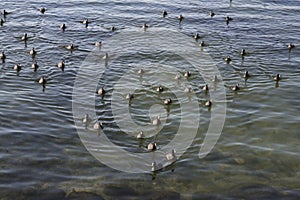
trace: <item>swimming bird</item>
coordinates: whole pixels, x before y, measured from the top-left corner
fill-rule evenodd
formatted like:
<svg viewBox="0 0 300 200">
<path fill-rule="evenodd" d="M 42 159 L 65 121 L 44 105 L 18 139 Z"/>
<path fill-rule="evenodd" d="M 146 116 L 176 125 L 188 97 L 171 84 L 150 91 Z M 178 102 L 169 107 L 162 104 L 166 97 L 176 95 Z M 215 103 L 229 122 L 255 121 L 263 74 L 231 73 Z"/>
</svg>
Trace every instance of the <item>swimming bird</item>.
<svg viewBox="0 0 300 200">
<path fill-rule="evenodd" d="M 160 117 L 161 116 L 157 116 L 154 120 L 153 118 L 152 125 L 159 126 L 161 124 Z"/>
<path fill-rule="evenodd" d="M 28 37 L 26 32 L 22 37 L 21 40 L 26 41 L 28 40 Z"/>
<path fill-rule="evenodd" d="M 134 100 L 134 95 L 130 93 L 126 95 L 126 99 L 130 102 L 133 98 Z"/>
<path fill-rule="evenodd" d="M 147 146 L 147 149 L 150 151 L 155 151 L 157 148 L 157 144 L 153 142 L 151 144 L 150 142 Z"/>
<path fill-rule="evenodd" d="M 168 14 L 166 10 L 163 10 L 162 15 L 164 16 L 162 17 L 166 17 Z"/>
<path fill-rule="evenodd" d="M 239 91 L 240 89 L 239 84 L 237 84 L 231 88 L 233 91 Z"/>
<path fill-rule="evenodd" d="M 161 92 L 165 90 L 164 89 L 162 86 L 158 86 L 156 90 L 157 92 Z"/>
<path fill-rule="evenodd" d="M 33 56 L 35 56 L 36 55 L 36 51 L 35 51 L 34 47 L 30 50 L 29 54 Z"/>
<path fill-rule="evenodd" d="M 200 38 L 199 32 L 198 34 L 197 32 L 194 36 L 194 39 L 197 40 Z"/>
<path fill-rule="evenodd" d="M 249 78 L 250 76 L 249 72 L 247 71 L 246 70 L 243 76 L 245 79 Z"/>
<path fill-rule="evenodd" d="M 214 76 L 212 81 L 216 83 L 217 81 L 218 83 L 218 78 L 216 74 L 215 76 Z"/>
<path fill-rule="evenodd" d="M 85 114 L 83 119 L 82 120 L 83 123 L 87 125 L 91 120 L 88 114 Z"/>
<path fill-rule="evenodd" d="M 22 69 L 21 65 L 18 63 L 14 65 L 13 68 L 15 70 L 18 72 Z"/>
<path fill-rule="evenodd" d="M 183 90 L 185 91 L 183 92 L 190 93 L 193 91 L 191 87 L 187 87 Z"/>
<path fill-rule="evenodd" d="M 207 83 L 206 85 L 202 87 L 202 90 L 205 91 L 209 91 L 209 88 Z"/>
<path fill-rule="evenodd" d="M 247 55 L 246 54 L 246 53 L 245 49 L 242 49 L 240 54 L 243 56 Z"/>
<path fill-rule="evenodd" d="M 1 17 L 0 22 L 0 26 L 3 26 L 4 21 Z"/>
<path fill-rule="evenodd" d="M 39 80 L 38 82 L 43 85 L 44 88 L 45 86 L 47 82 L 47 81 L 43 75 Z"/>
<path fill-rule="evenodd" d="M 277 74 L 274 78 L 273 76 L 273 80 L 278 81 L 282 80 L 281 79 L 281 78 L 280 74 Z"/>
<path fill-rule="evenodd" d="M 212 105 L 212 104 L 211 100 L 207 100 L 205 103 L 206 108 L 207 107 L 211 107 Z"/>
<path fill-rule="evenodd" d="M 191 72 L 189 71 L 187 71 L 184 73 L 184 77 L 190 77 L 191 76 Z"/>
<path fill-rule="evenodd" d="M 291 43 L 288 45 L 288 49 L 290 50 L 296 47 L 295 46 L 295 45 Z"/>
<path fill-rule="evenodd" d="M 95 46 L 100 47 L 102 46 L 102 42 L 100 41 L 96 41 L 95 44 Z"/>
<path fill-rule="evenodd" d="M 113 26 L 109 29 L 113 32 L 116 30 L 115 26 Z"/>
<path fill-rule="evenodd" d="M 102 129 L 103 129 L 103 124 L 100 122 L 96 122 L 93 127 L 93 128 L 97 130 Z"/>
<path fill-rule="evenodd" d="M 69 45 L 68 46 L 67 44 L 66 49 L 71 50 L 71 51 L 75 49 L 75 46 L 72 44 Z"/>
<path fill-rule="evenodd" d="M 228 25 L 230 21 L 234 20 L 229 16 L 227 15 L 225 19 L 226 19 L 226 24 Z"/>
<path fill-rule="evenodd" d="M 137 135 L 136 138 L 139 139 L 144 139 L 145 137 L 144 133 L 142 132 L 144 131 L 140 131 Z"/>
<path fill-rule="evenodd" d="M 65 31 L 66 27 L 66 26 L 65 23 L 61 24 L 60 29 L 61 27 L 62 31 Z"/>
<path fill-rule="evenodd" d="M 176 74 L 175 78 L 176 80 L 180 80 L 182 78 L 180 74 Z"/>
<path fill-rule="evenodd" d="M 170 105 L 172 103 L 172 99 L 170 98 L 168 98 L 164 100 L 164 104 L 166 105 Z"/>
<path fill-rule="evenodd" d="M 6 56 L 3 50 L 0 55 L 0 58 L 3 62 L 6 58 Z"/>
<path fill-rule="evenodd" d="M 82 20 L 84 21 L 82 23 L 86 26 L 84 27 L 88 27 L 89 22 L 88 19 L 84 19 L 86 20 Z"/>
<path fill-rule="evenodd" d="M 4 9 L 2 12 L 2 13 L 5 18 L 7 14 L 10 14 Z"/>
<path fill-rule="evenodd" d="M 167 153 L 166 156 L 167 160 L 170 161 L 175 161 L 177 158 L 175 153 L 176 153 L 175 149 L 172 149 L 171 153 Z"/>
<path fill-rule="evenodd" d="M 64 71 L 65 65 L 64 61 L 62 61 L 58 63 L 57 66 L 59 68 L 63 71 Z"/>
<path fill-rule="evenodd" d="M 215 13 L 212 11 L 210 11 L 210 15 L 211 17 L 215 16 Z"/>
<path fill-rule="evenodd" d="M 38 10 L 43 14 L 44 14 L 46 10 L 44 7 L 42 7 Z"/>
<path fill-rule="evenodd" d="M 227 56 L 225 59 L 226 62 L 229 63 L 231 62 L 231 60 L 230 56 Z"/>
<path fill-rule="evenodd" d="M 181 13 L 178 17 L 179 23 L 181 23 L 184 18 L 182 14 Z"/>
<path fill-rule="evenodd" d="M 201 41 L 200 45 L 198 46 L 204 47 L 206 44 L 203 42 L 205 41 Z"/>
<path fill-rule="evenodd" d="M 143 69 L 139 69 L 138 72 L 138 74 L 143 74 L 144 72 L 144 70 Z"/>
<path fill-rule="evenodd" d="M 97 94 L 101 96 L 105 94 L 106 92 L 103 87 L 102 87 L 98 89 Z"/>
<path fill-rule="evenodd" d="M 147 29 L 149 27 L 145 22 L 144 25 L 142 27 L 143 29 Z"/>
<path fill-rule="evenodd" d="M 35 70 L 33 71 L 36 72 L 39 67 L 39 64 L 38 66 L 37 61 L 34 61 L 34 62 L 31 67 Z"/>
<path fill-rule="evenodd" d="M 157 164 L 154 160 L 154 162 L 152 162 L 151 167 L 152 172 L 159 170 L 163 168 L 163 165 L 160 163 Z"/>
<path fill-rule="evenodd" d="M 107 61 L 109 57 L 108 53 L 106 52 L 104 56 L 103 55 L 103 60 L 106 60 Z"/>
</svg>

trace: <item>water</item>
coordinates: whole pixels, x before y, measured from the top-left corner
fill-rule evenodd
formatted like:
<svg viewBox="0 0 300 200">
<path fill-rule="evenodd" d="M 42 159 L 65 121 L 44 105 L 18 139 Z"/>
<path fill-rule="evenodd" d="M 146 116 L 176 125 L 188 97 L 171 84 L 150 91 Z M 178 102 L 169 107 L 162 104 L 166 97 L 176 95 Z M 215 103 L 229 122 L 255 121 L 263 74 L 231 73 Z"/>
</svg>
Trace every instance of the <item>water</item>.
<svg viewBox="0 0 300 200">
<path fill-rule="evenodd" d="M 240 198 L 297 199 L 300 195 L 299 123 L 300 119 L 299 71 L 300 57 L 299 23 L 300 1 L 239 0 L 210 2 L 204 1 L 90 1 L 46 1 L 42 4 L 31 1 L 2 1 L 1 10 L 5 9 L 10 13 L 0 31 L 0 50 L 5 50 L 7 57 L 6 62 L 0 65 L 0 93 L 1 97 L 0 112 L 0 199 L 65 199 L 83 198 L 90 199 L 141 199 L 195 199 L 206 198 L 213 199 Z M 106 41 L 125 30 L 137 30 L 145 22 L 151 25 L 149 29 L 163 27 L 183 33 L 191 38 L 197 31 L 208 46 L 202 50 L 211 55 L 221 74 L 226 87 L 227 109 L 225 125 L 217 144 L 209 155 L 202 159 L 198 159 L 198 153 L 208 126 L 211 112 L 202 105 L 202 100 L 209 98 L 199 87 L 205 84 L 201 77 L 192 76 L 190 81 L 199 99 L 201 114 L 201 121 L 197 136 L 190 148 L 173 164 L 158 172 L 142 174 L 130 174 L 112 169 L 100 163 L 86 150 L 77 133 L 72 112 L 72 93 L 76 75 L 83 61 L 90 52 L 95 49 L 94 42 L 99 41 Z M 134 66 L 148 65 L 155 61 L 169 64 L 182 72 L 189 67 L 181 58 L 157 51 L 154 56 L 149 52 L 128 56 L 128 60 L 119 59 L 110 65 L 105 72 L 107 78 L 98 83 L 108 88 L 108 94 L 102 99 L 96 96 L 97 117 L 105 124 L 104 132 L 111 141 L 129 151 L 146 153 L 144 147 L 151 138 L 141 143 L 133 137 L 119 130 L 111 111 L 111 99 L 114 82 Z M 136 91 L 137 96 L 131 107 L 131 115 L 135 122 L 145 124 L 151 120 L 147 113 L 152 105 L 171 95 L 168 91 L 157 96 L 154 83 L 145 90 Z M 177 100 L 170 107 L 170 115 L 161 133 L 157 139 L 161 147 L 168 144 L 178 129 L 181 109 Z M 38 52 L 36 59 L 40 67 L 35 74 L 31 68 L 33 60 L 29 53 L 33 46 Z M 38 80 L 42 76 L 46 76 L 48 82 L 44 91 Z M 63 47 L 73 42 L 79 48 L 71 52 Z M 283 79 L 277 84 L 272 80 L 271 75 L 281 74 Z M 56 66 L 61 60 L 65 60 L 66 67 L 63 73 Z M 11 67 L 18 62 L 24 67 L 18 74 Z M 176 18 L 180 13 L 186 17 L 180 27 Z M 26 45 L 20 38 L 26 31 L 30 37 Z M 229 87 L 240 83 L 241 91 L 232 92 Z M 239 53 L 243 47 L 248 53 L 243 62 Z M 92 21 L 86 29 L 81 22 L 85 17 Z M 227 27 L 224 18 L 228 14 L 234 19 Z M 246 82 L 242 76 L 246 69 L 252 75 Z M 296 46 L 290 53 L 286 47 L 292 41 Z M 229 54 L 233 61 L 228 65 L 223 59 Z M 161 13 L 164 8 L 170 14 L 165 18 L 161 18 Z M 63 33 L 59 27 L 62 23 L 66 23 L 67 28 Z M 44 15 L 37 10 L 42 6 L 47 9 Z M 211 19 L 209 15 L 211 9 L 217 14 Z M 115 26 L 118 31 L 110 32 L 110 26 Z"/>
</svg>

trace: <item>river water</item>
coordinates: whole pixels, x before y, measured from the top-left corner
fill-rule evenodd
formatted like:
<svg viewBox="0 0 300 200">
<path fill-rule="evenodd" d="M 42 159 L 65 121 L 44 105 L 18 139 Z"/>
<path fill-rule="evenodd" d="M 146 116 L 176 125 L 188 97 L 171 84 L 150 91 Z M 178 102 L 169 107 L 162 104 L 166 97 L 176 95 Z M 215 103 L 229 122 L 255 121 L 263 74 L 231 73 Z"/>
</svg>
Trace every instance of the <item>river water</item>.
<svg viewBox="0 0 300 200">
<path fill-rule="evenodd" d="M 0 66 L 0 199 L 193 199 L 300 199 L 300 138 L 299 134 L 300 110 L 300 70 L 299 29 L 300 2 L 296 0 L 253 0 L 213 1 L 156 1 L 98 1 L 94 0 L 54 1 L 47 0 L 42 3 L 3 0 L 0 8 L 8 12 L 0 29 L 0 51 L 4 50 L 7 58 Z M 144 166 L 149 166 L 149 173 L 128 173 L 121 169 L 129 162 L 108 146 L 100 145 L 96 150 L 102 150 L 117 161 L 121 171 L 99 161 L 87 149 L 79 133 L 91 131 L 98 138 L 92 124 L 97 120 L 101 121 L 104 127 L 99 136 L 104 135 L 115 145 L 129 153 L 150 154 L 145 147 L 150 141 L 156 141 L 161 151 L 174 138 L 181 124 L 181 117 L 186 115 L 193 119 L 200 119 L 195 136 L 187 148 L 178 155 L 176 162 L 165 165 L 163 169 L 151 173 L 151 161 Z M 188 45 L 180 47 L 182 52 L 189 52 L 192 47 L 201 54 L 209 55 L 213 64 L 217 67 L 226 98 L 218 102 L 200 89 L 207 81 L 182 57 L 166 50 L 163 39 L 159 40 L 164 50 L 149 50 L 133 37 L 124 37 L 123 33 L 142 33 L 156 35 L 161 28 L 180 34 L 185 38 L 175 38 L 174 43 Z M 138 45 L 118 58 L 111 56 L 105 64 L 104 75 L 96 82 L 92 93 L 85 97 L 94 101 L 95 116 L 85 128 L 82 122 L 87 104 L 74 100 L 74 87 L 82 70 L 87 68 L 86 82 L 101 69 L 88 64 L 91 53 L 103 56 L 106 49 L 105 45 L 119 40 L 121 48 L 115 48 L 115 55 L 127 50 L 122 41 Z M 217 142 L 210 153 L 202 158 L 197 157 L 214 112 L 219 107 L 226 108 L 225 123 Z M 170 88 L 158 95 L 155 89 L 158 85 L 167 85 L 172 81 L 178 85 L 188 82 L 193 89 L 199 110 L 190 111 L 181 109 L 181 103 Z M 125 97 L 121 92 L 136 83 L 143 83 L 143 88 L 133 91 L 135 97 L 127 109 L 131 116 L 122 115 Z M 134 129 L 127 121 L 130 117 L 137 125 L 146 126 L 152 131 L 160 132 L 140 141 L 134 137 L 140 130 Z M 161 130 L 152 130 L 150 111 L 162 111 L 165 120 Z M 183 74 L 186 69 L 193 73 L 189 79 L 174 80 L 172 72 Z M 185 143 L 194 126 L 189 124 L 184 127 L 186 137 L 181 141 Z M 101 99 L 95 92 L 98 87 L 104 87 L 107 92 Z M 47 80 L 46 88 L 42 87 L 37 81 L 44 75 Z M 162 100 L 170 96 L 174 102 L 169 106 L 163 105 Z M 117 83 L 124 74 L 128 74 L 123 85 L 116 89 Z M 206 108 L 203 103 L 211 97 L 213 102 L 213 108 Z M 161 83 L 154 78 L 158 74 L 168 74 Z M 40 66 L 36 72 L 30 67 L 35 59 Z M 66 66 L 63 72 L 56 66 L 62 59 Z M 22 70 L 18 73 L 11 67 L 20 62 Z M 235 93 L 230 88 L 238 83 L 241 89 Z M 26 43 L 20 39 L 25 32 L 30 37 Z M 73 52 L 64 47 L 72 43 L 76 46 Z M 29 53 L 33 46 L 38 54 L 33 58 Z M 103 48 L 95 47 L 95 41 L 103 41 Z M 245 80 L 242 75 L 247 69 L 251 76 Z M 278 82 L 272 79 L 277 73 L 283 78 Z M 290 51 L 286 46 L 292 42 L 297 46 Z M 227 26 L 225 18 L 228 14 L 233 19 Z M 141 27 L 145 22 L 150 26 L 145 32 Z M 223 59 L 229 55 L 233 59 L 229 64 Z M 196 42 L 193 37 L 197 31 L 201 38 Z M 239 52 L 244 48 L 247 53 L 243 59 Z M 46 8 L 45 15 L 38 12 L 41 6 Z M 86 17 L 90 22 L 87 28 L 82 22 Z M 146 74 L 140 75 L 136 72 L 142 67 Z M 64 32 L 59 28 L 63 22 L 67 27 Z M 161 14 L 164 9 L 169 12 L 164 19 Z M 185 17 L 180 24 L 177 18 L 181 14 Z M 202 48 L 198 45 L 202 40 L 207 44 Z M 215 16 L 210 18 L 209 11 L 215 11 Z M 79 117 L 73 113 L 82 110 Z M 112 26 L 116 27 L 116 31 L 110 31 Z"/>
</svg>

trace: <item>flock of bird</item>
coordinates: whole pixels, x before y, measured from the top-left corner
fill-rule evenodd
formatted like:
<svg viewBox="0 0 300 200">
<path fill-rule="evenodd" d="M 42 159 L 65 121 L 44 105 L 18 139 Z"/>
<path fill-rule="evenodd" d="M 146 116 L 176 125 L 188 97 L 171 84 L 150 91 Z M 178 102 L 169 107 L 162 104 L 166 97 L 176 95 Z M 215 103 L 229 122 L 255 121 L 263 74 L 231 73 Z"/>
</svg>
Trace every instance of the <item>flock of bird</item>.
<svg viewBox="0 0 300 200">
<path fill-rule="evenodd" d="M 158 149 L 158 145 L 154 142 L 150 142 L 145 148 L 149 151 L 154 151 Z M 176 161 L 175 149 L 173 149 L 171 153 L 166 154 L 166 159 L 170 161 Z M 1 13 L 4 18 L 4 21 L 1 17 L 0 26 L 4 26 L 6 17 L 11 14 L 4 9 Z M 161 125 L 160 116 L 158 116 L 152 120 L 152 125 L 157 126 Z M 156 162 L 152 162 L 152 172 L 162 168 L 161 164 L 156 164 Z M 38 81 L 44 88 L 47 83 L 45 76 L 41 76 Z M 11 67 L 18 73 L 23 67 L 18 63 Z M 97 129 L 103 129 L 103 126 L 101 122 L 97 121 L 92 128 Z M 35 73 L 38 70 L 39 66 L 36 60 L 33 61 L 32 67 Z M 0 58 L 4 64 L 6 59 L 6 55 L 4 49 L 0 54 Z M 87 113 L 83 119 L 83 123 L 87 125 L 91 121 Z M 105 95 L 106 90 L 105 92 L 104 88 L 98 88 L 97 94 L 101 96 Z M 64 61 L 62 61 L 57 64 L 57 67 L 63 71 L 65 67 Z M 135 136 L 139 139 L 144 139 L 145 136 L 142 130 Z M 127 94 L 126 98 L 130 103 L 134 98 L 134 94 Z M 172 104 L 172 98 L 166 98 L 163 103 L 166 105 Z M 75 49 L 75 45 L 72 44 L 65 46 L 66 49 L 71 51 Z M 37 53 L 33 47 L 29 53 L 32 57 L 34 59 Z M 243 60 L 247 54 L 246 50 L 242 49 L 240 54 Z M 233 91 L 237 91 L 241 89 L 238 84 L 230 88 Z M 230 16 L 226 16 L 225 21 L 227 25 L 233 20 Z M 87 28 L 90 23 L 88 19 L 86 19 L 81 22 Z M 272 77 L 274 81 L 280 81 L 281 79 L 280 74 L 275 75 L 277 76 Z M 250 77 L 250 73 L 246 70 L 243 76 L 246 80 Z M 181 13 L 178 17 L 179 24 L 184 20 L 184 16 Z M 28 38 L 27 32 L 21 38 L 22 41 L 27 42 Z M 211 108 L 212 104 L 211 100 L 207 100 L 204 105 Z M 156 89 L 157 92 L 163 92 L 164 90 L 163 86 L 158 86 Z M 290 43 L 287 47 L 290 52 L 295 46 L 294 44 Z M 60 28 L 64 32 L 67 28 L 66 24 L 61 24 Z M 188 71 L 183 74 L 184 77 L 190 77 L 192 72 Z M 38 11 L 43 14 L 46 12 L 46 8 L 42 7 Z M 165 10 L 162 11 L 162 17 L 166 17 L 169 13 Z M 229 64 L 231 61 L 231 57 L 227 56 L 224 60 Z M 195 41 L 196 40 L 200 39 L 200 35 L 197 32 L 194 36 Z M 208 91 L 210 86 L 205 85 L 202 89 L 204 91 Z M 97 41 L 94 45 L 99 47 L 102 45 L 101 41 Z M 145 31 L 149 27 L 145 22 L 142 27 Z M 202 40 L 199 46 L 204 47 L 207 45 Z M 215 13 L 212 11 L 209 12 L 210 17 L 214 17 Z M 181 74 L 177 74 L 175 78 L 177 80 L 181 78 Z M 192 92 L 191 88 L 186 88 L 184 92 Z M 145 70 L 141 69 L 137 72 L 140 74 L 143 74 Z M 117 29 L 113 26 L 110 31 L 114 31 Z M 213 81 L 217 81 L 218 78 L 215 76 Z M 106 53 L 106 57 L 103 59 L 107 59 L 108 55 Z"/>
<path fill-rule="evenodd" d="M 21 71 L 22 67 L 20 63 L 16 63 L 12 68 L 14 70 L 18 73 Z M 44 75 L 38 81 L 43 87 L 44 90 L 47 82 L 47 81 Z M 4 64 L 7 57 L 4 50 L 3 50 L 0 55 L 0 59 L 2 60 L 2 64 L 3 62 Z M 38 70 L 39 66 L 36 60 L 35 59 L 33 63 L 31 66 L 35 72 Z M 37 53 L 34 47 L 29 51 L 29 53 L 32 57 L 34 59 Z M 21 37 L 21 40 L 25 42 L 25 44 L 26 44 L 29 38 L 27 33 L 23 33 L 25 34 Z M 63 71 L 65 67 L 65 65 L 64 61 L 62 61 L 58 63 L 57 66 L 59 68 Z M 4 19 L 6 19 L 7 15 L 11 14 L 5 10 L 4 10 L 0 13 L 3 15 Z M 71 44 L 65 47 L 65 48 L 69 50 L 74 50 L 75 48 L 73 44 Z M 47 10 L 43 7 L 42 6 L 39 10 L 43 15 L 46 11 Z M 0 26 L 4 26 L 5 21 L 1 18 L 0 21 Z M 66 27 L 64 23 L 61 27 L 62 30 L 65 30 Z"/>
</svg>

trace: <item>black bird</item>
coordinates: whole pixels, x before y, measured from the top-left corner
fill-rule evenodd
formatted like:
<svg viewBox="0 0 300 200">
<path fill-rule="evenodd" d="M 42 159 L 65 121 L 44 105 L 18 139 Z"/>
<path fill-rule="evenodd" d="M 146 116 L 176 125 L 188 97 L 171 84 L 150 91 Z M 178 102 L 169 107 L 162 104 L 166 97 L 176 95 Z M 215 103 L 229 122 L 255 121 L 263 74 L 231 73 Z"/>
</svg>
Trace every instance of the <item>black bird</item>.
<svg viewBox="0 0 300 200">
<path fill-rule="evenodd" d="M 209 100 L 205 102 L 205 106 L 210 108 L 212 105 L 212 104 L 211 100 Z"/>
<path fill-rule="evenodd" d="M 192 75 L 190 71 L 186 71 L 184 74 L 184 77 L 190 77 Z"/>
<path fill-rule="evenodd" d="M 147 29 L 149 27 L 145 22 L 144 25 L 142 27 L 143 29 Z"/>
<path fill-rule="evenodd" d="M 226 24 L 228 25 L 230 21 L 234 20 L 229 16 L 226 16 L 225 20 L 226 18 Z"/>
<path fill-rule="evenodd" d="M 209 88 L 207 83 L 205 86 L 203 86 L 202 90 L 205 91 L 209 91 Z"/>
<path fill-rule="evenodd" d="M 245 49 L 242 49 L 240 54 L 243 56 L 247 55 L 246 54 L 246 53 Z"/>
<path fill-rule="evenodd" d="M 147 149 L 150 151 L 155 151 L 157 148 L 157 144 L 153 142 L 154 143 L 150 143 L 147 145 Z"/>
<path fill-rule="evenodd" d="M 168 14 L 166 10 L 163 10 L 162 15 L 164 16 L 162 17 L 166 17 Z"/>
<path fill-rule="evenodd" d="M 39 9 L 42 14 L 44 14 L 46 10 L 44 7 L 42 7 Z"/>
<path fill-rule="evenodd" d="M 182 14 L 181 13 L 178 17 L 179 23 L 181 23 L 184 18 Z"/>
<path fill-rule="evenodd" d="M 47 82 L 47 81 L 44 76 L 40 78 L 38 82 L 41 84 L 42 84 L 43 87 L 45 87 L 45 86 Z"/>
<path fill-rule="evenodd" d="M 5 18 L 7 14 L 10 14 L 4 9 L 1 13 L 3 14 L 4 18 Z"/>
<path fill-rule="evenodd" d="M 39 67 L 39 64 L 38 66 L 37 61 L 34 61 L 33 65 L 32 63 L 32 67 L 34 70 L 35 73 Z"/>
<path fill-rule="evenodd" d="M 36 54 L 36 52 L 34 48 L 34 47 L 30 50 L 29 54 L 33 56 L 33 58 Z"/>
<path fill-rule="evenodd" d="M 6 58 L 6 56 L 3 50 L 0 55 L 0 58 L 3 62 Z"/>
<path fill-rule="evenodd" d="M 225 59 L 226 62 L 229 63 L 231 62 L 231 60 L 230 56 L 227 56 Z"/>
<path fill-rule="evenodd" d="M 21 40 L 25 41 L 25 43 L 28 39 L 27 33 L 26 33 L 22 36 Z"/>
<path fill-rule="evenodd" d="M 204 41 L 201 41 L 200 46 L 202 47 L 206 46 L 205 45 Z"/>
<path fill-rule="evenodd" d="M 156 90 L 157 92 L 161 92 L 165 89 L 161 86 L 160 86 L 159 87 L 158 86 Z"/>
<path fill-rule="evenodd" d="M 243 76 L 245 79 L 248 79 L 250 76 L 249 72 L 247 71 L 246 70 Z"/>
<path fill-rule="evenodd" d="M 65 31 L 66 27 L 65 23 L 64 23 L 59 27 L 64 31 Z"/>
<path fill-rule="evenodd" d="M 14 65 L 13 69 L 17 71 L 18 73 L 20 71 L 22 67 L 21 66 L 18 62 L 16 65 Z"/>
<path fill-rule="evenodd" d="M 170 98 L 168 98 L 164 100 L 164 104 L 166 105 L 170 105 L 172 103 L 172 99 Z"/>
<path fill-rule="evenodd" d="M 273 80 L 278 81 L 282 80 L 281 79 L 281 78 L 280 74 L 277 74 L 274 78 L 273 76 Z"/>
<path fill-rule="evenodd" d="M 288 49 L 290 50 L 296 47 L 295 46 L 295 45 L 291 43 L 288 45 Z"/>
<path fill-rule="evenodd" d="M 59 68 L 63 71 L 64 71 L 65 65 L 64 61 L 62 61 L 58 63 L 57 66 Z"/>
<path fill-rule="evenodd" d="M 105 94 L 106 92 L 103 87 L 102 87 L 98 89 L 97 94 L 101 96 Z"/>
<path fill-rule="evenodd" d="M 87 28 L 89 23 L 88 19 L 84 19 L 86 20 L 82 20 L 84 21 L 82 22 L 85 26 Z"/>
<path fill-rule="evenodd" d="M 237 91 L 240 90 L 239 84 L 237 84 L 231 88 L 233 91 Z"/>
</svg>

